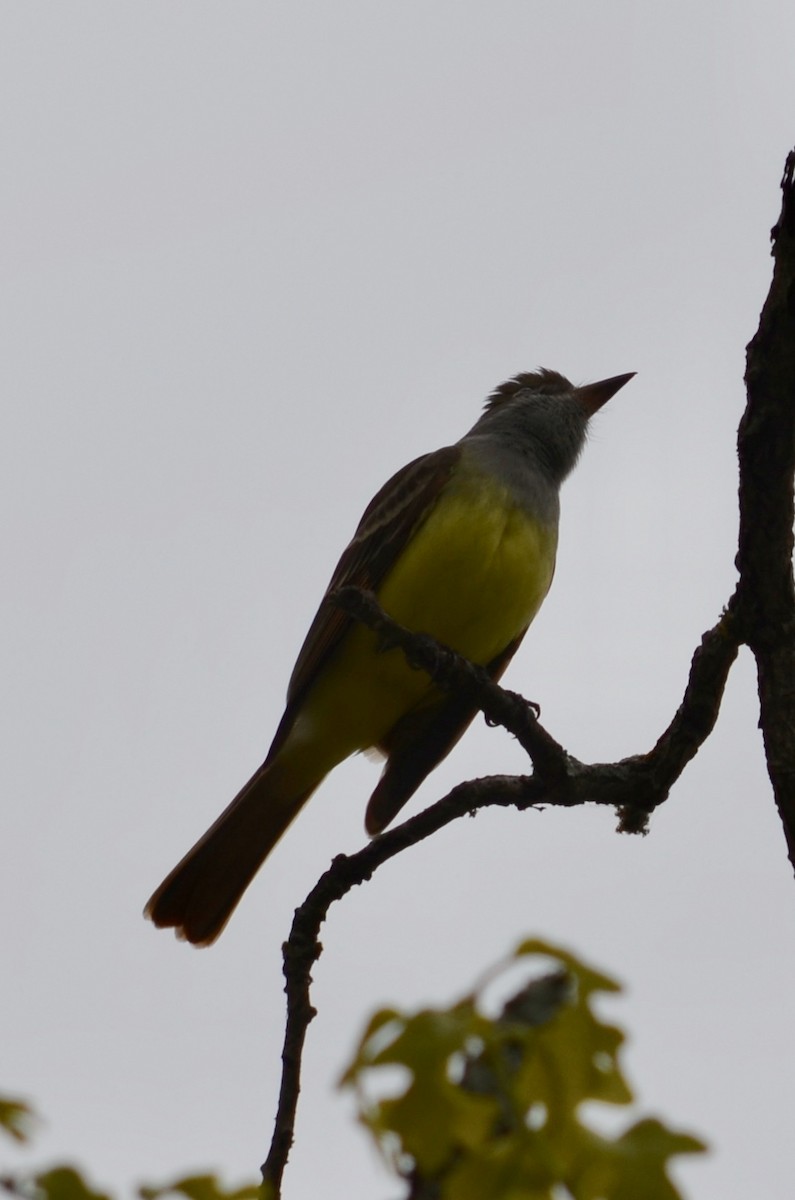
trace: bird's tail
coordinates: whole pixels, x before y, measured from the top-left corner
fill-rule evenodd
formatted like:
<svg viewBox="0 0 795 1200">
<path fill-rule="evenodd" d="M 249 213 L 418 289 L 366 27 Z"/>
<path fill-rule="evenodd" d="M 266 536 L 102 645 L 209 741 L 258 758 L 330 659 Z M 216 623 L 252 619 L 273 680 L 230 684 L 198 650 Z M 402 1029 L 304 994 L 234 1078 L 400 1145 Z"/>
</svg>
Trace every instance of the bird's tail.
<svg viewBox="0 0 795 1200">
<path fill-rule="evenodd" d="M 144 913 L 159 927 L 173 927 L 178 937 L 198 946 L 210 945 L 219 936 L 256 872 L 313 791 L 314 785 L 297 796 L 283 797 L 273 776 L 276 763 L 272 761 L 260 768 L 210 828 L 171 872 L 148 901 Z"/>
</svg>

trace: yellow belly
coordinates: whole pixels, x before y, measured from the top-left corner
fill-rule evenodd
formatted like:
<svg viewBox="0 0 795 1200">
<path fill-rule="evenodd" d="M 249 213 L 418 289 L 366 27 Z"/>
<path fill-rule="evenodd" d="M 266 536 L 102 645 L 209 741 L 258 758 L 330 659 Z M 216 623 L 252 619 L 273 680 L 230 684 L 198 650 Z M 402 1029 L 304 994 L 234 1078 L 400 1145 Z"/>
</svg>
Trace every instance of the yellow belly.
<svg viewBox="0 0 795 1200">
<path fill-rule="evenodd" d="M 450 489 L 408 546 L 378 592 L 381 606 L 400 623 L 431 635 L 473 661 L 484 664 L 490 661 L 524 630 L 536 614 L 552 582 L 558 531 L 540 525 L 514 504 L 505 489 L 481 476 L 467 477 L 458 487 Z"/>
<path fill-rule="evenodd" d="M 432 636 L 476 663 L 487 664 L 520 635 L 536 614 L 552 582 L 558 529 L 541 525 L 516 506 L 505 489 L 470 469 L 459 473 L 385 579 L 377 595 L 383 608 L 401 624 Z M 314 770 L 326 771 L 355 751 L 376 745 L 404 714 L 433 695 L 433 687 L 425 673 L 409 669 L 400 650 L 378 653 L 375 636 L 361 625 L 355 625 L 310 692 L 288 740 L 290 760 L 310 749 Z"/>
</svg>

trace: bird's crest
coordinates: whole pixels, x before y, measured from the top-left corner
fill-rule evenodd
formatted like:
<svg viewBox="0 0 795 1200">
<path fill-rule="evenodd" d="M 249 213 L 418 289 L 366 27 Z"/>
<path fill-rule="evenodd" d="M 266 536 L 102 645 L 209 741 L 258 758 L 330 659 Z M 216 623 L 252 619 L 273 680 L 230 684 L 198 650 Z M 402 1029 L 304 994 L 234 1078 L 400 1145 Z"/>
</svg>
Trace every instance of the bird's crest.
<svg viewBox="0 0 795 1200">
<path fill-rule="evenodd" d="M 569 392 L 573 390 L 572 383 L 559 373 L 545 368 L 540 368 L 534 372 L 523 372 L 500 384 L 487 398 L 484 406 L 487 411 L 494 409 L 509 400 L 519 392 L 524 391 L 552 394 Z"/>
</svg>

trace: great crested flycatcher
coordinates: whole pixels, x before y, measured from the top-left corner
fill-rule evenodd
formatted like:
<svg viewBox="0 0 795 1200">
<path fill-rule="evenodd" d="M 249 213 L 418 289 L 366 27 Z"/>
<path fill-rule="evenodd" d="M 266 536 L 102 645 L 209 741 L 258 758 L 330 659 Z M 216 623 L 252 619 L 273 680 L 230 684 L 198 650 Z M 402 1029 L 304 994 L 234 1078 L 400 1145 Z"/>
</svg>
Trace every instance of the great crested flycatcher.
<svg viewBox="0 0 795 1200">
<path fill-rule="evenodd" d="M 554 574 L 558 532 L 560 486 L 574 466 L 584 445 L 589 418 L 633 376 L 631 372 L 577 388 L 557 372 L 544 369 L 510 378 L 490 395 L 479 421 L 457 443 L 418 458 L 394 475 L 372 500 L 334 572 L 326 593 L 347 584 L 373 590 L 383 610 L 404 626 L 429 635 L 485 669 L 496 680 L 503 674 L 548 591 Z M 461 736 L 476 712 L 468 700 L 440 691 L 423 672 L 409 668 L 400 649 L 380 650 L 376 635 L 331 604 L 323 602 L 302 646 L 289 684 L 286 709 L 264 763 L 151 897 L 145 911 L 158 927 L 174 927 L 177 935 L 199 946 L 215 941 L 265 858 L 317 786 L 336 765 L 357 751 L 374 748 L 386 757 L 385 767 L 366 809 L 365 826 L 371 836 L 382 831 Z"/>
</svg>

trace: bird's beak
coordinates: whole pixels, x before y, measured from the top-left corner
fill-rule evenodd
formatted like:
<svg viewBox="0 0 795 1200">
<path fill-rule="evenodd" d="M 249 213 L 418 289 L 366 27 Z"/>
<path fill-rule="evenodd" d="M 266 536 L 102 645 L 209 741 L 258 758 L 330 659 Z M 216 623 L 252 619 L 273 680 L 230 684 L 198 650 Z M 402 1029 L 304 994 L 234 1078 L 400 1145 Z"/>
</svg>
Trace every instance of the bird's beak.
<svg viewBox="0 0 795 1200">
<path fill-rule="evenodd" d="M 592 416 L 598 410 L 621 388 L 635 376 L 635 372 L 624 374 L 579 387 L 576 391 L 579 398 L 588 417 Z"/>
</svg>

